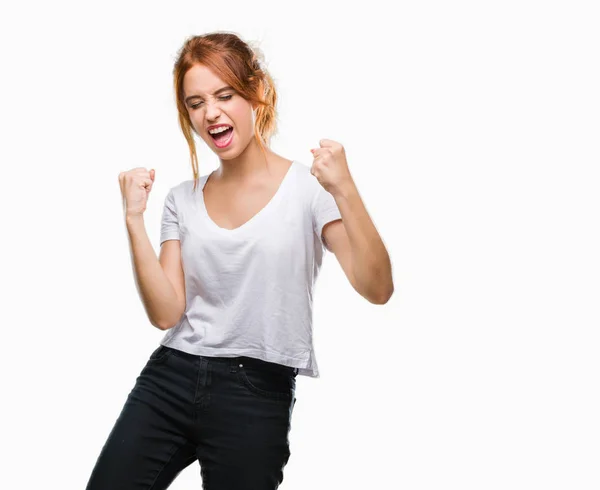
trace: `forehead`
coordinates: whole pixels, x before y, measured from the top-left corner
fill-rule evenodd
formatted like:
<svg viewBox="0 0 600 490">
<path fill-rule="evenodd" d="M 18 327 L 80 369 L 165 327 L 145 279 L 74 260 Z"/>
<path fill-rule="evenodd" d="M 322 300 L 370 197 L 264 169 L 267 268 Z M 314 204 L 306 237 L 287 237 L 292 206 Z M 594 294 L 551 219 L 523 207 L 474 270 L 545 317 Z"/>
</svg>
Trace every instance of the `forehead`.
<svg viewBox="0 0 600 490">
<path fill-rule="evenodd" d="M 193 94 L 200 95 L 210 94 L 225 85 L 225 82 L 220 78 L 211 70 L 207 66 L 196 64 L 186 72 L 183 82 L 183 88 L 185 95 Z"/>
</svg>

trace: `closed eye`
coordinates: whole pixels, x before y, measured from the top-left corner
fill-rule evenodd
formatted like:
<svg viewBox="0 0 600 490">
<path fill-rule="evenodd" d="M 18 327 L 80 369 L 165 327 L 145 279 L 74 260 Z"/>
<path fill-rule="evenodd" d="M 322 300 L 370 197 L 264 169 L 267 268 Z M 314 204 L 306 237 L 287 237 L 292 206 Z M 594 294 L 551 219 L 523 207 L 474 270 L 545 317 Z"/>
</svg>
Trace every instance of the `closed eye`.
<svg viewBox="0 0 600 490">
<path fill-rule="evenodd" d="M 227 95 L 225 96 L 219 97 L 219 100 L 226 101 L 231 99 L 232 97 L 232 95 Z M 190 105 L 191 108 L 194 109 L 198 108 L 202 103 L 203 105 L 203 101 L 199 101 L 198 103 Z"/>
</svg>

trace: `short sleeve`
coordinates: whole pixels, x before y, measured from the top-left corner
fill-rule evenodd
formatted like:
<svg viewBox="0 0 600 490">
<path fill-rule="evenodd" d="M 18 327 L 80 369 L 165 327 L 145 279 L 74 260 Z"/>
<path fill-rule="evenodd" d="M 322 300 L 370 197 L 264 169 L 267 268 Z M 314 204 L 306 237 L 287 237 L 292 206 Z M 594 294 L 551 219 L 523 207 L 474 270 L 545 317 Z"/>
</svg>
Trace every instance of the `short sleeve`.
<svg viewBox="0 0 600 490">
<path fill-rule="evenodd" d="M 165 199 L 163 208 L 160 232 L 160 246 L 165 240 L 175 239 L 180 240 L 178 215 L 172 188 L 170 189 Z"/>
<path fill-rule="evenodd" d="M 319 188 L 313 199 L 312 204 L 313 226 L 314 232 L 317 236 L 320 242 L 327 250 L 332 251 L 323 241 L 322 234 L 323 227 L 330 222 L 338 219 L 342 219 L 339 209 L 333 196 L 319 184 Z"/>
</svg>

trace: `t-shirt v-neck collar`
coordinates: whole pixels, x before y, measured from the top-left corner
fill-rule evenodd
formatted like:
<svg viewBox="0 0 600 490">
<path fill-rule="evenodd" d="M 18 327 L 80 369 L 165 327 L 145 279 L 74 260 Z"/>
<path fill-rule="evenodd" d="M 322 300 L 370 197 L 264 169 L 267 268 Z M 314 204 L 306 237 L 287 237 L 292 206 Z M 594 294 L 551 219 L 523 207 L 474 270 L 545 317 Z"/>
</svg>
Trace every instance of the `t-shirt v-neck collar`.
<svg viewBox="0 0 600 490">
<path fill-rule="evenodd" d="M 295 169 L 296 161 L 293 160 L 277 190 L 273 197 L 268 201 L 266 205 L 255 214 L 248 220 L 241 225 L 233 229 L 222 228 L 215 223 L 209 215 L 206 206 L 204 198 L 204 187 L 210 175 L 211 174 L 206 175 L 201 183 L 200 196 L 200 205 L 203 216 L 209 227 L 216 232 L 227 235 L 232 235 L 240 233 L 250 228 L 264 216 L 272 207 L 276 206 L 281 199 L 286 186 L 288 185 L 288 181 L 292 179 L 292 174 Z"/>
</svg>

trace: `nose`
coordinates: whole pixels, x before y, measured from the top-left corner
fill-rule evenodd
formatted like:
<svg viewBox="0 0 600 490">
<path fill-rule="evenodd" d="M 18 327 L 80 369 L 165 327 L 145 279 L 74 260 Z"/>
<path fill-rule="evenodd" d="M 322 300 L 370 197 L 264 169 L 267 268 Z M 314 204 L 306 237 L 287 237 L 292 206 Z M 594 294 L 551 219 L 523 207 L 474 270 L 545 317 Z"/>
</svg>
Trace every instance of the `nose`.
<svg viewBox="0 0 600 490">
<path fill-rule="evenodd" d="M 212 123 L 220 116 L 221 112 L 218 106 L 218 104 L 212 104 L 207 102 L 206 105 L 206 117 L 208 121 Z"/>
</svg>

